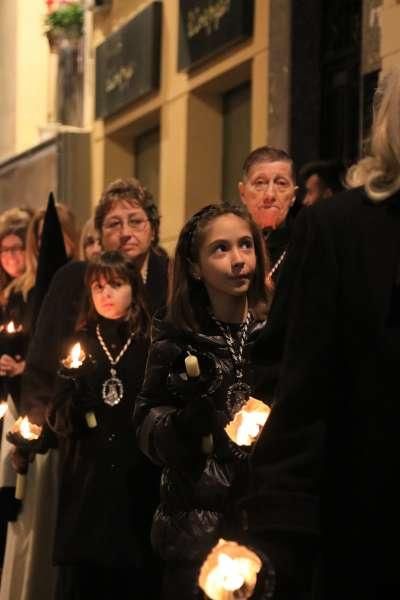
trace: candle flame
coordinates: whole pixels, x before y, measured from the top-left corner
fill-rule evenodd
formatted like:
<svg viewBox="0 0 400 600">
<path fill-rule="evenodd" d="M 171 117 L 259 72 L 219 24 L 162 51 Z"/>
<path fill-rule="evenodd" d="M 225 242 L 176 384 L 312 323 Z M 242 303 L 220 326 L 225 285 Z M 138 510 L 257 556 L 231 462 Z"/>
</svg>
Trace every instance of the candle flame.
<svg viewBox="0 0 400 600">
<path fill-rule="evenodd" d="M 16 422 L 14 426 L 23 438 L 29 440 L 34 440 L 38 439 L 41 433 L 41 427 L 31 423 L 26 415 L 24 418 L 19 418 Z"/>
<path fill-rule="evenodd" d="M 83 363 L 86 357 L 83 351 L 79 342 L 77 342 L 72 348 L 67 359 L 64 360 L 63 363 L 67 368 L 79 368 Z"/>
<path fill-rule="evenodd" d="M 199 585 L 209 598 L 213 600 L 221 600 L 232 599 L 237 596 L 233 593 L 240 590 L 242 598 L 250 598 L 254 590 L 258 574 L 262 566 L 261 560 L 253 551 L 246 547 L 233 542 L 220 539 L 218 543 L 212 550 L 208 556 L 201 569 L 199 579 Z"/>
<path fill-rule="evenodd" d="M 254 398 L 250 397 L 246 404 L 236 413 L 233 419 L 224 429 L 232 441 L 239 445 L 251 446 L 255 442 L 270 414 L 270 408 L 262 402 Z"/>
<path fill-rule="evenodd" d="M 0 419 L 3 418 L 6 413 L 8 409 L 8 405 L 7 402 L 3 401 L 1 402 L 0 403 Z"/>
<path fill-rule="evenodd" d="M 16 328 L 14 323 L 15 322 L 11 321 L 7 324 L 6 329 L 6 331 L 9 333 L 14 333 L 16 332 Z"/>
</svg>

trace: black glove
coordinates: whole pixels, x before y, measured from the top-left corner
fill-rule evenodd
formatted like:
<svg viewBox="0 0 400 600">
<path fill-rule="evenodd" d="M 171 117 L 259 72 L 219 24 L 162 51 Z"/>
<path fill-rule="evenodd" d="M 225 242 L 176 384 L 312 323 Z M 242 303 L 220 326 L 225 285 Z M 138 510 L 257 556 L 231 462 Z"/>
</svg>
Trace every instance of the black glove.
<svg viewBox="0 0 400 600">
<path fill-rule="evenodd" d="M 87 357 L 83 366 L 77 369 L 69 369 L 62 367 L 58 370 L 56 385 L 54 406 L 56 410 L 60 406 L 66 403 L 70 403 L 75 411 L 85 413 L 95 408 L 100 402 L 99 395 L 92 385 L 95 366 L 95 362 L 90 356 Z"/>
<path fill-rule="evenodd" d="M 190 346 L 176 358 L 173 363 L 168 377 L 167 384 L 171 392 L 178 394 L 184 397 L 192 398 L 195 395 L 211 395 L 220 386 L 222 379 L 222 370 L 219 364 L 211 353 L 202 353 L 195 351 Z M 186 372 L 185 359 L 190 355 L 196 356 L 199 364 L 200 374 L 198 377 L 189 377 Z"/>
<path fill-rule="evenodd" d="M 198 438 L 207 435 L 213 431 L 215 410 L 211 400 L 208 396 L 202 396 L 196 395 L 193 399 L 188 402 L 185 407 L 178 411 L 175 415 L 174 419 L 177 430 L 185 437 L 193 437 Z"/>
</svg>

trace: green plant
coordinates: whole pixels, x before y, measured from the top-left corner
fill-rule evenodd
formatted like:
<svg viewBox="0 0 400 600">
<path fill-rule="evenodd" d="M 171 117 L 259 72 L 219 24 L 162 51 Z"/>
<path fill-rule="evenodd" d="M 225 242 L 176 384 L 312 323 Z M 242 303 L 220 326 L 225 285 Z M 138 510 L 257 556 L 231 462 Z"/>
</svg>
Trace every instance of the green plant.
<svg viewBox="0 0 400 600">
<path fill-rule="evenodd" d="M 56 9 L 46 15 L 45 20 L 45 26 L 47 31 L 52 30 L 75 30 L 80 36 L 83 32 L 84 16 L 84 9 L 79 3 L 66 3 L 61 5 Z"/>
</svg>

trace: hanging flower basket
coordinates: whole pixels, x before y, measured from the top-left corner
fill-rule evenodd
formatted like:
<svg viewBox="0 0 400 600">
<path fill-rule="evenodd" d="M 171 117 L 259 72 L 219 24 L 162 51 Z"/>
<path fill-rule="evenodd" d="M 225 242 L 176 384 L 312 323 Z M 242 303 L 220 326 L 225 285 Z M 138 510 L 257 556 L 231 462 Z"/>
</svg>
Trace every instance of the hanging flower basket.
<svg viewBox="0 0 400 600">
<path fill-rule="evenodd" d="M 50 7 L 50 11 L 46 16 L 44 21 L 45 27 L 45 34 L 48 39 L 51 52 L 57 51 L 65 39 L 71 44 L 78 45 L 83 35 L 84 19 L 84 10 L 80 2 L 67 2 L 64 0 L 64 2 L 59 3 L 56 9 Z"/>
</svg>

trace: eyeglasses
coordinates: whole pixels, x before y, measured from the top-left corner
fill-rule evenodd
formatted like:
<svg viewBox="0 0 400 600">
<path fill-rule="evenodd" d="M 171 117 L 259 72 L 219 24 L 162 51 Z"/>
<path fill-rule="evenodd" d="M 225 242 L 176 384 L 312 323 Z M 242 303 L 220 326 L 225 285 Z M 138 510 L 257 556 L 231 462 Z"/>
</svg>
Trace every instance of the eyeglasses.
<svg viewBox="0 0 400 600">
<path fill-rule="evenodd" d="M 105 221 L 103 227 L 106 230 L 110 232 L 122 230 L 125 225 L 134 231 L 140 232 L 145 231 L 146 225 L 150 221 L 147 219 L 140 219 L 133 217 L 131 217 L 125 220 L 118 218 L 113 218 L 108 221 Z"/>
<path fill-rule="evenodd" d="M 293 183 L 285 179 L 277 178 L 279 179 L 272 179 L 268 181 L 261 179 L 257 179 L 253 182 L 250 182 L 250 186 L 254 188 L 258 192 L 265 192 L 269 189 L 271 185 L 273 189 L 279 192 L 283 192 L 287 191 L 291 187 L 293 187 Z"/>
<path fill-rule="evenodd" d="M 0 255 L 7 255 L 5 254 L 13 255 L 21 253 L 25 250 L 24 246 L 20 245 L 16 245 L 10 247 L 0 248 Z"/>
</svg>

